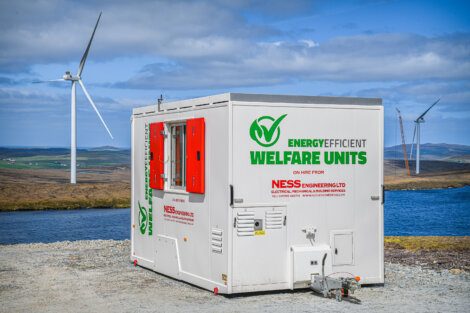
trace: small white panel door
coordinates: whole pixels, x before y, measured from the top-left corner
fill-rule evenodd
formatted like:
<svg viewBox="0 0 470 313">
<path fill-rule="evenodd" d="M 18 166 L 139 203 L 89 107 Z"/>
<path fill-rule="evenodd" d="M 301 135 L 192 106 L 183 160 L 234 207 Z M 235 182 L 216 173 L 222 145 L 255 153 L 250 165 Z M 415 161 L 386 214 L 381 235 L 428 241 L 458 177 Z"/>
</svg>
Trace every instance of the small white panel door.
<svg viewBox="0 0 470 313">
<path fill-rule="evenodd" d="M 353 232 L 345 232 L 343 233 L 337 233 L 333 234 L 333 265 L 352 265 L 354 260 L 353 255 Z"/>
</svg>

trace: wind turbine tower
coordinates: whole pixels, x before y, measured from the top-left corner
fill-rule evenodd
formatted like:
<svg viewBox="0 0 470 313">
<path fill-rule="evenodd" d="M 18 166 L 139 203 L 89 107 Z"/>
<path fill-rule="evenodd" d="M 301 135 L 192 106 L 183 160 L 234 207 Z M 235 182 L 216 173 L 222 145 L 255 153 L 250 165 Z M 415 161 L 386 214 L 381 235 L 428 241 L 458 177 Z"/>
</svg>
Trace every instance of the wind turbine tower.
<svg viewBox="0 0 470 313">
<path fill-rule="evenodd" d="M 77 144 L 76 137 L 76 86 L 78 82 L 83 91 L 86 97 L 101 121 L 106 130 L 111 138 L 114 139 L 108 127 L 97 108 L 86 89 L 83 83 L 82 78 L 82 74 L 93 39 L 101 17 L 102 13 L 100 13 L 97 21 L 88 44 L 79 64 L 78 70 L 76 75 L 72 75 L 70 71 L 66 71 L 62 78 L 60 79 L 45 81 L 38 81 L 40 82 L 71 81 L 71 169 L 70 184 L 76 184 L 76 150 Z"/>
<path fill-rule="evenodd" d="M 397 107 L 396 109 L 398 116 L 400 127 L 401 136 L 402 144 L 402 148 L 404 157 L 405 165 L 407 172 L 408 176 L 411 176 L 409 164 L 407 156 L 406 147 L 406 142 L 404 132 L 403 123 L 401 113 L 399 109 Z"/>
<path fill-rule="evenodd" d="M 416 166 L 415 170 L 416 174 L 420 174 L 420 125 L 425 122 L 424 117 L 431 109 L 434 106 L 441 100 L 439 99 L 436 101 L 425 111 L 414 121 L 415 125 L 412 143 L 410 155 L 410 159 L 411 161 L 413 150 L 413 146 L 415 142 L 415 136 L 416 138 Z"/>
</svg>

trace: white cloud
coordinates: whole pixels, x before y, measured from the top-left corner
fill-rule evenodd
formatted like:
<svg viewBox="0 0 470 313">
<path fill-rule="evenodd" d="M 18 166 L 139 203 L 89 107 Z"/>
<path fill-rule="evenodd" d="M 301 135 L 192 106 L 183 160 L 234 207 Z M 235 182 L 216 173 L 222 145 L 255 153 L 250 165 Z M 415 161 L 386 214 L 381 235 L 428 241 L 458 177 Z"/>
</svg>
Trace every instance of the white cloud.
<svg viewBox="0 0 470 313">
<path fill-rule="evenodd" d="M 219 56 L 226 57 L 228 53 L 240 45 L 240 41 L 276 33 L 274 29 L 249 23 L 245 20 L 239 11 L 232 8 L 237 5 L 237 9 L 248 7 L 248 3 L 228 5 L 221 1 L 141 1 L 137 4 L 129 1 L 114 1 L 97 4 L 84 1 L 77 2 L 61 1 L 18 1 L 0 4 L 0 28 L 2 32 L 0 39 L 0 71 L 25 71 L 33 64 L 41 63 L 78 61 L 82 54 L 100 10 L 104 11 L 92 50 L 94 59 L 110 59 L 126 56 L 154 55 L 180 58 L 215 57 Z"/>
<path fill-rule="evenodd" d="M 421 82 L 415 82 L 400 84 L 395 84 L 388 87 L 374 88 L 360 90 L 354 93 L 353 96 L 374 97 L 380 97 L 384 99 L 384 105 L 390 116 L 395 117 L 395 107 L 399 107 L 406 118 L 411 120 L 419 115 L 430 105 L 435 101 L 440 98 L 441 100 L 437 106 L 433 109 L 435 115 L 443 116 L 457 120 L 468 120 L 470 117 L 470 82 L 466 81 L 423 81 Z"/>
<path fill-rule="evenodd" d="M 470 33 L 452 34 L 436 37 L 427 37 L 410 34 L 390 33 L 338 37 L 322 42 L 309 38 L 298 39 L 282 36 L 280 30 L 268 24 L 257 23 L 245 18 L 244 11 L 254 8 L 273 17 L 284 10 L 297 15 L 308 4 L 301 2 L 288 11 L 281 0 L 268 6 L 261 1 L 253 3 L 244 1 L 141 1 L 138 5 L 125 1 L 104 2 L 99 5 L 86 1 L 78 2 L 58 1 L 16 1 L 7 5 L 3 2 L 0 12 L 0 26 L 3 31 L 0 41 L 0 72 L 28 70 L 31 65 L 41 63 L 78 62 L 100 9 L 104 12 L 91 52 L 93 60 L 107 60 L 125 57 L 148 57 L 168 61 L 168 64 L 149 64 L 127 81 L 121 82 L 116 86 L 132 88 L 145 88 L 188 89 L 271 85 L 293 81 L 329 80 L 334 81 L 407 81 L 427 79 L 470 79 Z"/>
<path fill-rule="evenodd" d="M 174 57 L 172 65 L 155 64 L 144 67 L 141 72 L 127 81 L 118 84 L 119 87 L 138 88 L 153 88 L 157 86 L 168 89 L 181 89 L 231 87 L 278 84 L 293 81 L 317 81 L 321 80 L 342 81 L 410 81 L 432 79 L 466 80 L 470 78 L 470 34 L 460 34 L 429 38 L 422 36 L 403 34 L 373 34 L 338 38 L 322 43 L 321 45 L 295 41 L 281 41 L 252 43 L 241 40 L 235 54 L 230 48 L 224 58 L 222 49 L 219 58 L 207 57 Z"/>
<path fill-rule="evenodd" d="M 300 40 L 299 42 L 304 44 L 309 48 L 311 48 L 319 46 L 319 43 L 309 39 L 303 39 L 305 40 Z"/>
</svg>

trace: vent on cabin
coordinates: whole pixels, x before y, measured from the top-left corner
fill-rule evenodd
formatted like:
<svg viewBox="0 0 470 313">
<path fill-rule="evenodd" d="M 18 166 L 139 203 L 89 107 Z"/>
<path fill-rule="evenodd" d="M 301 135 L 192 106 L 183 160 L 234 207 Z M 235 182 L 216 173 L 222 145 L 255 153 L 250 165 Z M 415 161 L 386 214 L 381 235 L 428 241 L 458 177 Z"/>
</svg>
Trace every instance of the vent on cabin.
<svg viewBox="0 0 470 313">
<path fill-rule="evenodd" d="M 265 221 L 266 229 L 277 229 L 282 228 L 284 220 L 283 213 L 282 211 L 278 211 L 274 210 L 272 211 L 266 211 L 265 216 Z"/>
<path fill-rule="evenodd" d="M 252 211 L 247 211 L 243 212 L 238 212 L 237 214 L 236 221 L 237 235 L 240 236 L 254 236 L 254 226 L 255 222 L 254 217 L 254 212 Z"/>
<path fill-rule="evenodd" d="M 211 235 L 211 248 L 212 252 L 221 254 L 223 251 L 223 243 L 222 245 L 223 231 L 220 229 L 216 228 L 212 228 Z"/>
</svg>

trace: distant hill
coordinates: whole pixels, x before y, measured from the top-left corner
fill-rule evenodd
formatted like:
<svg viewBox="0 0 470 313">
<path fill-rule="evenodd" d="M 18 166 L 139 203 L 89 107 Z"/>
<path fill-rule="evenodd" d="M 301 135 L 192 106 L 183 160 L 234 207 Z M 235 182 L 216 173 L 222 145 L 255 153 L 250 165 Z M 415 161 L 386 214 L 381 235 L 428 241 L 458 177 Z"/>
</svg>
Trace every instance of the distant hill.
<svg viewBox="0 0 470 313">
<path fill-rule="evenodd" d="M 0 147 L 0 158 L 17 157 L 25 157 L 39 155 L 54 155 L 65 154 L 70 153 L 70 149 L 64 148 L 10 148 Z"/>
<path fill-rule="evenodd" d="M 117 148 L 118 147 L 108 146 L 101 146 L 103 147 L 99 147 L 86 149 L 84 150 L 93 151 L 120 151 L 125 150 L 129 151 L 129 149 Z"/>
<path fill-rule="evenodd" d="M 436 160 L 453 162 L 457 162 L 470 163 L 470 146 L 465 145 L 449 144 L 442 143 L 436 144 L 427 143 L 420 146 L 420 150 L 421 160 Z M 402 145 L 396 145 L 398 146 L 386 147 L 385 149 L 384 154 L 385 159 L 403 159 Z M 411 148 L 410 144 L 406 145 L 408 157 L 409 156 Z M 413 155 L 416 155 L 416 146 L 414 146 L 413 151 Z"/>
<path fill-rule="evenodd" d="M 59 168 L 70 168 L 70 148 L 12 148 L 0 147 L 0 168 L 22 168 L 39 169 L 44 168 L 48 169 Z M 130 167 L 131 158 L 130 149 L 124 149 L 106 146 L 106 147 L 83 149 L 77 149 L 77 168 L 108 167 Z"/>
</svg>

